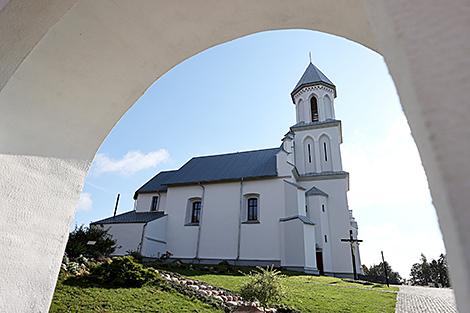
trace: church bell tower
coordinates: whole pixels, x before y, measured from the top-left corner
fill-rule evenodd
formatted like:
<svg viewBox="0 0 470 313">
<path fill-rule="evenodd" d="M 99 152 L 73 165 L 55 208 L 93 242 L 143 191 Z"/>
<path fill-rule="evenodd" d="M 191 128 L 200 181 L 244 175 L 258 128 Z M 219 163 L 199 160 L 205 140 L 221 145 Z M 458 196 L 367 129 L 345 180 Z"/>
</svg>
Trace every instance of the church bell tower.
<svg viewBox="0 0 470 313">
<path fill-rule="evenodd" d="M 290 128 L 290 132 L 295 134 L 294 147 L 294 155 L 296 168 L 300 175 L 317 173 L 334 172 L 342 171 L 341 156 L 339 147 L 342 141 L 341 130 L 341 122 L 335 119 L 334 106 L 334 100 L 336 97 L 336 86 L 314 65 L 310 62 L 304 73 L 291 94 L 292 100 L 296 108 L 296 124 Z"/>
</svg>

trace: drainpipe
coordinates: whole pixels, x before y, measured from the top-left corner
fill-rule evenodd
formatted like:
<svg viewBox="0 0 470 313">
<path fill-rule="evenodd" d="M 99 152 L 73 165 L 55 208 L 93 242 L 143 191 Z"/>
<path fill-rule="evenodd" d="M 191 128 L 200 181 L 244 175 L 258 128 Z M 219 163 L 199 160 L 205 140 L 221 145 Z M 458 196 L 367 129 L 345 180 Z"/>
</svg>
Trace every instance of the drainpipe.
<svg viewBox="0 0 470 313">
<path fill-rule="evenodd" d="M 241 235 L 242 219 L 243 213 L 242 215 L 243 207 L 243 176 L 240 181 L 240 194 L 239 213 L 238 233 L 237 244 L 237 251 L 236 264 L 238 260 L 239 261 L 240 256 L 241 244 Z"/>
<path fill-rule="evenodd" d="M 198 229 L 198 232 L 196 250 L 196 254 L 195 259 L 199 259 L 200 240 L 201 234 L 201 229 L 203 220 L 204 204 L 205 187 L 200 183 L 199 184 L 202 189 L 201 203 L 201 207 L 200 218 Z"/>
<path fill-rule="evenodd" d="M 161 199 L 161 195 L 160 192 L 157 192 L 158 198 L 156 211 L 159 211 Z"/>
<path fill-rule="evenodd" d="M 142 254 L 142 250 L 144 237 L 147 224 L 148 224 L 148 222 L 143 225 L 142 234 L 139 246 L 139 250 L 138 248 L 140 254 Z"/>
</svg>

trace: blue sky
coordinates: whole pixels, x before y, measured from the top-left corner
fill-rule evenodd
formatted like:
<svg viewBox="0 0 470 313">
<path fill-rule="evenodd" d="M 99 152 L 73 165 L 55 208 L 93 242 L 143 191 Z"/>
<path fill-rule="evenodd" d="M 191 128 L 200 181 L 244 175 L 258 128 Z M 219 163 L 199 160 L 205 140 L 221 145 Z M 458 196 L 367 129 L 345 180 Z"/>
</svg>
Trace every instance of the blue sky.
<svg viewBox="0 0 470 313">
<path fill-rule="evenodd" d="M 344 142 L 342 146 L 343 168 L 351 173 L 349 203 L 359 224 L 360 237 L 365 241 L 361 246 L 362 262 L 367 265 L 380 262 L 380 249 L 395 269 L 407 277 L 412 263 L 417 261 L 421 252 L 433 258 L 445 250 L 420 159 L 401 108 L 396 90 L 382 57 L 374 52 L 360 45 L 339 37 L 311 31 L 291 30 L 266 32 L 248 36 L 211 48 L 184 61 L 158 79 L 122 118 L 102 144 L 87 178 L 77 211 L 75 223 L 82 224 L 112 215 L 117 192 L 122 194 L 118 213 L 133 209 L 132 197 L 135 190 L 161 170 L 178 168 L 193 156 L 205 155 L 279 146 L 281 138 L 295 122 L 295 112 L 290 93 L 308 64 L 308 53 L 312 51 L 312 61 L 336 84 L 338 95 L 335 101 L 336 118 L 342 120 Z"/>
</svg>

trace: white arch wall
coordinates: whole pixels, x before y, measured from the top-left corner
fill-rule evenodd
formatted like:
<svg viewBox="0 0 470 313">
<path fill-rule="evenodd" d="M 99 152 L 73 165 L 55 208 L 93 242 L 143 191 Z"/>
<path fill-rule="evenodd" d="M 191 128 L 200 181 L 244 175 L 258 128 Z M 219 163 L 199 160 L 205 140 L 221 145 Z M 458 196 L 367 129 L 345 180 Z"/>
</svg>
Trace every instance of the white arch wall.
<svg viewBox="0 0 470 313">
<path fill-rule="evenodd" d="M 13 312 L 46 311 L 50 301 L 67 235 L 67 230 L 88 166 L 101 142 L 126 110 L 132 105 L 151 83 L 180 61 L 211 46 L 258 31 L 286 28 L 303 28 L 328 32 L 348 38 L 378 51 L 385 57 L 397 88 L 425 167 L 446 245 L 459 307 L 462 312 L 470 311 L 470 303 L 466 295 L 470 294 L 470 229 L 466 224 L 470 218 L 469 167 L 470 145 L 464 144 L 469 136 L 470 107 L 464 91 L 469 90 L 470 81 L 468 53 L 470 48 L 467 31 L 470 27 L 469 15 L 457 3 L 421 0 L 413 1 L 315 1 L 307 0 L 292 2 L 267 0 L 259 1 L 145 1 L 39 0 L 29 2 L 10 0 L 0 12 L 0 171 L 0 252 L 2 256 L 0 270 L 0 311 Z"/>
</svg>

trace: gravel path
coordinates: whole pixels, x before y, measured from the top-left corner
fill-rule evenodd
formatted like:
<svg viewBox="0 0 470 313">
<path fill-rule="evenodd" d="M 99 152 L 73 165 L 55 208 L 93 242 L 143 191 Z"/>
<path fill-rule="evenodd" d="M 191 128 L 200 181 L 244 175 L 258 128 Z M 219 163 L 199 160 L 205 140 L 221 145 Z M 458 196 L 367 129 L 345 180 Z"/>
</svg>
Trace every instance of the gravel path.
<svg viewBox="0 0 470 313">
<path fill-rule="evenodd" d="M 402 285 L 397 296 L 396 313 L 457 313 L 453 290 L 445 288 L 439 288 L 419 287 Z"/>
</svg>

